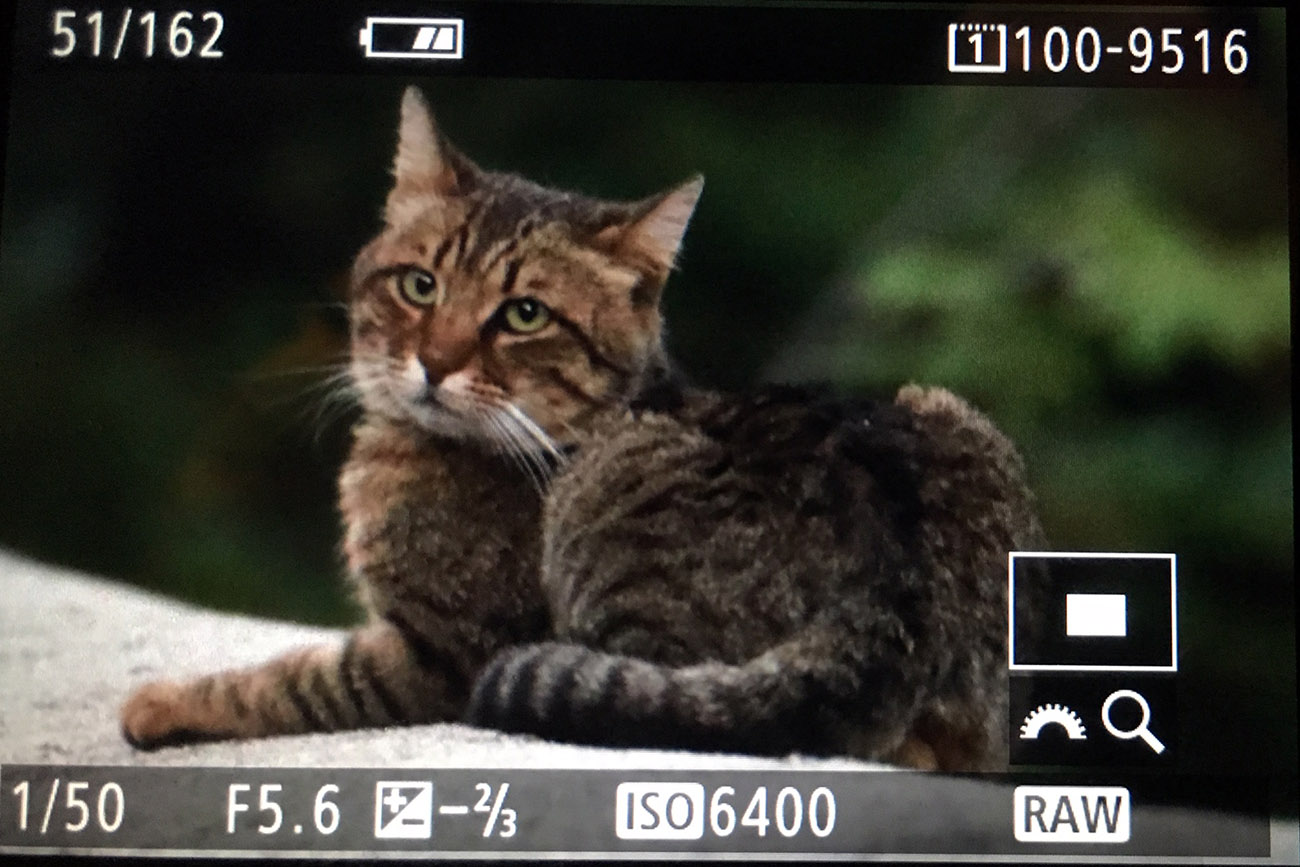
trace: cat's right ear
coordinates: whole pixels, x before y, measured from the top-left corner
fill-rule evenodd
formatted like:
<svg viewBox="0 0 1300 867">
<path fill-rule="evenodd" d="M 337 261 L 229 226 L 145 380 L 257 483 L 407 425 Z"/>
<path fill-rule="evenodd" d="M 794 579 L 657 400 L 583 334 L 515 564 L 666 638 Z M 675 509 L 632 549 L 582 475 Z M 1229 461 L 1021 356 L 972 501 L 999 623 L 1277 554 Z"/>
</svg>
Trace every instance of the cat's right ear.
<svg viewBox="0 0 1300 867">
<path fill-rule="evenodd" d="M 664 278 L 672 268 L 680 248 L 683 237 L 704 185 L 703 176 L 697 175 L 686 182 L 664 193 L 628 207 L 624 217 L 601 229 L 596 236 L 596 242 L 644 264 L 648 271 Z"/>
<path fill-rule="evenodd" d="M 425 98 L 418 88 L 411 86 L 404 91 L 401 106 L 397 149 L 393 169 L 395 184 L 387 199 L 385 217 L 390 226 L 400 224 L 409 216 L 413 206 L 426 207 L 430 196 L 451 197 L 462 195 L 472 188 L 478 171 L 474 164 L 454 149 L 439 132 Z"/>
</svg>

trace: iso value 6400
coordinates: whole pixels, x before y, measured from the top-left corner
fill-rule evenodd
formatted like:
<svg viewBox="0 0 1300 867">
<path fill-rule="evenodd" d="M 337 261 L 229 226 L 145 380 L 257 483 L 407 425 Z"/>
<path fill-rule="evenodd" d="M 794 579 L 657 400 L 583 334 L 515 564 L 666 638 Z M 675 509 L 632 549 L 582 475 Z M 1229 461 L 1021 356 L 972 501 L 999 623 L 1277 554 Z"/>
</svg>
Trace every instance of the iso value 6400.
<svg viewBox="0 0 1300 867">
<path fill-rule="evenodd" d="M 806 795 L 795 787 L 787 786 L 770 793 L 768 786 L 760 786 L 742 796 L 733 786 L 718 786 L 708 794 L 703 784 L 686 782 L 629 782 L 619 784 L 616 791 L 616 834 L 621 839 L 649 839 L 672 840 L 700 839 L 707 835 L 723 838 L 736 834 L 747 834 L 762 838 L 772 833 L 789 839 L 806 833 L 820 839 L 829 836 L 835 828 L 836 806 L 834 794 L 827 787 L 818 787 Z"/>
</svg>

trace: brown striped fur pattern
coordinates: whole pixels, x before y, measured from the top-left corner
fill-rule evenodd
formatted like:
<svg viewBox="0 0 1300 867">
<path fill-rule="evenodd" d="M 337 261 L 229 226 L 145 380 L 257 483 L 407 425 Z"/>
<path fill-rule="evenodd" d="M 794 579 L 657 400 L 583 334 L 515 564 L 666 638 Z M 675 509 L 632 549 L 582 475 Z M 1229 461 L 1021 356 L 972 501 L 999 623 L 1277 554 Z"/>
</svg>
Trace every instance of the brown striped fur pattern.
<svg viewBox="0 0 1300 867">
<path fill-rule="evenodd" d="M 580 742 L 770 753 L 846 754 L 943 769 L 996 769 L 1006 760 L 1006 552 L 1042 545 L 1015 449 L 983 416 L 943 389 L 904 388 L 891 404 L 837 402 L 798 388 L 770 388 L 745 396 L 727 396 L 681 385 L 663 352 L 658 299 L 703 184 L 698 178 L 644 202 L 610 203 L 539 187 L 518 177 L 483 171 L 453 149 L 436 129 L 422 96 L 411 88 L 403 98 L 398 149 L 383 231 L 356 258 L 351 299 L 352 379 L 364 412 L 339 483 L 347 567 L 369 618 L 341 647 L 308 648 L 253 669 L 143 686 L 123 708 L 124 736 L 142 749 L 185 741 L 455 720 Z"/>
</svg>

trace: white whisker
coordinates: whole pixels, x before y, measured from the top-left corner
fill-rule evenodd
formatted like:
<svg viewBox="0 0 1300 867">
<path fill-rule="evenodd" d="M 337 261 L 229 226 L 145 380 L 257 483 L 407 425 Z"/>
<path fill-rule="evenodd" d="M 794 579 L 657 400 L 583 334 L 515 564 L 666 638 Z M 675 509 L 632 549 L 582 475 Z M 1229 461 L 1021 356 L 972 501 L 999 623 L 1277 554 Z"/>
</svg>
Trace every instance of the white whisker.
<svg viewBox="0 0 1300 867">
<path fill-rule="evenodd" d="M 475 414 L 484 421 L 495 434 L 492 438 L 497 445 L 502 448 L 529 478 L 539 494 L 544 494 L 549 469 L 540 464 L 538 456 L 530 451 L 520 440 L 520 433 L 510 425 L 510 417 L 502 414 L 494 407 L 481 407 L 475 409 Z"/>
<path fill-rule="evenodd" d="M 306 419 L 314 431 L 315 438 L 318 443 L 323 432 L 354 411 L 360 404 L 360 397 L 364 383 L 358 381 L 350 370 L 337 372 L 304 390 L 302 396 L 310 400 L 308 408 L 310 416 Z"/>
<path fill-rule="evenodd" d="M 521 460 L 528 465 L 530 474 L 541 483 L 549 480 L 552 468 L 536 450 L 532 443 L 516 425 L 512 416 L 503 414 L 498 416 L 498 424 L 514 443 Z M 539 492 L 543 489 L 539 486 Z"/>
<path fill-rule="evenodd" d="M 337 361 L 314 365 L 304 365 L 253 372 L 249 374 L 249 378 L 255 380 L 268 380 L 306 376 L 316 376 L 322 374 L 336 375 L 340 373 L 346 373 L 349 367 L 349 360 L 343 359 Z"/>
<path fill-rule="evenodd" d="M 513 403 L 505 402 L 501 406 L 509 415 L 535 442 L 546 450 L 560 464 L 566 463 L 566 457 L 558 448 L 548 434 Z"/>
</svg>

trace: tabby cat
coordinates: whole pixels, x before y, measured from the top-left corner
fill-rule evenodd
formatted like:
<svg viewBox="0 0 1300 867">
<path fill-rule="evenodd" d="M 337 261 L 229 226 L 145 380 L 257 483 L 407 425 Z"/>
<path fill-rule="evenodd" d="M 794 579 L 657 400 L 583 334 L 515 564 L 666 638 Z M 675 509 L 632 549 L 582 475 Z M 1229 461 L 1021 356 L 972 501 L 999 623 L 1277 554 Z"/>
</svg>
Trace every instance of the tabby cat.
<svg viewBox="0 0 1300 867">
<path fill-rule="evenodd" d="M 1006 565 L 1008 550 L 1042 547 L 1014 447 L 984 417 L 944 389 L 903 388 L 892 403 L 838 402 L 792 387 L 732 396 L 691 388 L 676 375 L 663 349 L 659 299 L 702 187 L 699 177 L 640 203 L 612 203 L 561 192 L 477 167 L 439 135 L 422 95 L 412 87 L 403 97 L 393 187 L 387 198 L 384 229 L 356 259 L 351 291 L 351 373 L 363 410 L 339 484 L 347 568 L 370 619 L 340 647 L 310 647 L 249 670 L 144 685 L 126 703 L 121 721 L 128 742 L 146 749 L 179 742 L 457 720 L 577 742 L 766 753 L 848 754 L 928 768 L 989 769 L 1007 760 Z"/>
</svg>

